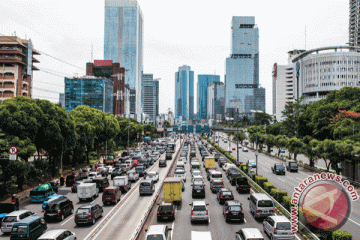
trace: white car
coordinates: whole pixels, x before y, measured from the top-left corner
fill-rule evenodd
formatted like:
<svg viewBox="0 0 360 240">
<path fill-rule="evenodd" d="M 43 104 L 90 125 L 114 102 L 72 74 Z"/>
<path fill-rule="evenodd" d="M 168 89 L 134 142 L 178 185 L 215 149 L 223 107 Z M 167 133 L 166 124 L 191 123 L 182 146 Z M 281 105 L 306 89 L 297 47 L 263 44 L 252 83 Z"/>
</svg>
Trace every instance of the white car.
<svg viewBox="0 0 360 240">
<path fill-rule="evenodd" d="M 107 166 L 109 174 L 110 173 L 112 173 L 113 172 L 115 168 L 112 166 Z"/>
<path fill-rule="evenodd" d="M 232 151 L 231 147 L 228 147 L 227 152 L 229 153 L 233 152 Z"/>
<path fill-rule="evenodd" d="M 174 177 L 178 177 L 183 179 L 184 182 L 186 182 L 186 174 L 185 170 L 179 169 L 174 172 Z"/>
<path fill-rule="evenodd" d="M 243 147 L 242 150 L 244 152 L 248 152 L 248 148 L 247 147 Z"/>
<path fill-rule="evenodd" d="M 198 182 L 202 182 L 204 185 L 204 180 L 202 176 L 194 176 L 192 179 L 192 183 Z"/>
<path fill-rule="evenodd" d="M 92 181 L 93 179 L 98 177 L 102 177 L 102 175 L 100 173 L 96 172 L 91 172 L 88 174 L 88 178 L 87 179 Z"/>
<path fill-rule="evenodd" d="M 158 182 L 159 180 L 159 174 L 160 173 L 156 172 L 151 171 L 153 172 L 148 172 L 145 178 L 146 179 L 151 179 L 155 182 Z"/>
<path fill-rule="evenodd" d="M 77 239 L 75 233 L 67 230 L 65 229 L 58 229 L 54 230 L 51 230 L 47 231 L 38 238 L 38 240 L 55 240 L 60 239 L 73 240 Z"/>
<path fill-rule="evenodd" d="M 178 161 L 183 162 L 184 162 L 185 165 L 187 162 L 186 157 L 179 157 L 181 158 L 177 161 L 180 162 Z"/>
<path fill-rule="evenodd" d="M 194 170 L 192 173 L 192 178 L 193 180 L 194 176 L 202 176 L 201 173 L 202 172 L 198 170 Z"/>
</svg>

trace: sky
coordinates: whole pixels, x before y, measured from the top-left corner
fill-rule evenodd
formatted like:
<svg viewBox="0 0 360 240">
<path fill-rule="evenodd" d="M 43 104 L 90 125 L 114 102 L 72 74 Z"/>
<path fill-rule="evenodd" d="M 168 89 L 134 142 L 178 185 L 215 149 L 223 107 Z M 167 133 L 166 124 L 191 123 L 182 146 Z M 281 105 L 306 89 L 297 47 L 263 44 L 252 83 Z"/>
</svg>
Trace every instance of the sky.
<svg viewBox="0 0 360 240">
<path fill-rule="evenodd" d="M 225 61 L 230 53 L 231 20 L 233 16 L 255 16 L 255 22 L 259 29 L 260 81 L 260 85 L 266 89 L 266 112 L 272 115 L 272 70 L 274 63 L 281 65 L 287 64 L 288 52 L 294 49 L 304 49 L 308 50 L 320 47 L 344 45 L 348 42 L 349 8 L 349 0 L 250 0 L 146 0 L 138 0 L 144 17 L 144 61 L 144 73 L 153 74 L 155 78 L 160 78 L 160 93 L 159 113 L 165 113 L 169 108 L 174 111 L 175 81 L 175 74 L 180 66 L 187 65 L 195 72 L 195 103 L 196 105 L 197 75 L 204 74 L 220 74 L 220 81 L 225 82 Z M 41 62 L 34 65 L 41 70 L 33 74 L 33 97 L 48 100 L 55 103 L 59 101 L 58 94 L 64 92 L 64 77 L 84 76 L 86 63 L 92 60 L 103 59 L 104 39 L 104 0 L 61 0 L 0 0 L 0 35 L 11 36 L 15 35 L 21 38 L 31 39 L 35 49 L 41 52 L 41 56 L 34 56 Z"/>
</svg>

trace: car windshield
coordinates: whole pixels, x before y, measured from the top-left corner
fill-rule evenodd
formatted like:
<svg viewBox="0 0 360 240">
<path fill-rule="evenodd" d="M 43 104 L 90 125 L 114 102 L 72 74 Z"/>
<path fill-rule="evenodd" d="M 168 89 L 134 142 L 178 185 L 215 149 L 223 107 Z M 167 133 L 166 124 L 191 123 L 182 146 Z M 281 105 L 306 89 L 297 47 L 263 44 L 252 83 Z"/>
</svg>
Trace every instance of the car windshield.
<svg viewBox="0 0 360 240">
<path fill-rule="evenodd" d="M 223 192 L 222 195 L 231 195 L 233 194 L 229 191 L 227 192 Z"/>
<path fill-rule="evenodd" d="M 284 166 L 282 165 L 277 165 L 277 168 L 280 169 L 284 169 Z"/>
<path fill-rule="evenodd" d="M 297 163 L 290 163 L 290 166 L 295 167 L 297 167 Z"/>
<path fill-rule="evenodd" d="M 163 236 L 159 234 L 154 234 L 156 235 L 148 235 L 146 239 L 147 240 L 164 240 Z"/>
<path fill-rule="evenodd" d="M 234 211 L 241 211 L 242 210 L 240 206 L 231 206 L 230 205 L 229 210 Z"/>
<path fill-rule="evenodd" d="M 89 174 L 89 177 L 93 177 L 97 175 L 94 174 Z"/>
<path fill-rule="evenodd" d="M 201 185 L 194 185 L 194 189 L 203 189 L 203 186 Z"/>
<path fill-rule="evenodd" d="M 248 183 L 247 179 L 245 178 L 239 178 L 237 181 L 238 184 L 241 185 L 247 185 Z"/>
<path fill-rule="evenodd" d="M 146 182 L 144 182 L 139 185 L 143 186 L 150 186 L 150 183 Z"/>
<path fill-rule="evenodd" d="M 113 195 L 114 194 L 112 190 L 107 190 L 106 192 L 105 190 L 103 194 L 106 195 Z"/>
<path fill-rule="evenodd" d="M 224 183 L 222 182 L 213 182 L 213 185 L 224 185 Z"/>
<path fill-rule="evenodd" d="M 206 207 L 204 206 L 194 206 L 193 209 L 193 211 L 206 211 Z"/>
<path fill-rule="evenodd" d="M 233 172 L 232 175 L 233 177 L 237 177 L 242 175 L 241 174 L 237 172 Z"/>
<path fill-rule="evenodd" d="M 258 203 L 258 207 L 273 207 L 273 202 L 270 200 L 260 200 Z"/>
<path fill-rule="evenodd" d="M 85 213 L 86 214 L 90 212 L 90 209 L 86 208 L 80 208 L 77 210 L 77 214 L 81 214 Z"/>
<path fill-rule="evenodd" d="M 17 221 L 17 217 L 15 216 L 5 216 L 3 220 L 3 222 L 16 222 Z"/>
<path fill-rule="evenodd" d="M 49 211 L 53 211 L 57 209 L 57 207 L 58 209 L 57 204 L 47 204 L 46 206 L 46 210 Z"/>
<path fill-rule="evenodd" d="M 157 210 L 162 211 L 169 211 L 173 210 L 172 207 L 173 206 L 159 206 L 159 209 Z"/>
<path fill-rule="evenodd" d="M 277 230 L 291 230 L 291 223 L 289 222 L 278 222 L 276 226 Z"/>
</svg>

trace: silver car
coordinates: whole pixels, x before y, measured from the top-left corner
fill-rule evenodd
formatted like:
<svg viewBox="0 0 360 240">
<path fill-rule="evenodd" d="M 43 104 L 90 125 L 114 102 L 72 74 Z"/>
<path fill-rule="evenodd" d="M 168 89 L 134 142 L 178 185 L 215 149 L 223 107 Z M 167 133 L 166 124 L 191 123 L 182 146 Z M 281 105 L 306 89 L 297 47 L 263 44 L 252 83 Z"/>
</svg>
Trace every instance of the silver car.
<svg viewBox="0 0 360 240">
<path fill-rule="evenodd" d="M 29 216 L 35 215 L 37 215 L 29 210 L 20 210 L 18 211 L 14 211 L 5 216 L 2 221 L 1 227 L 1 231 L 4 233 L 10 233 L 12 228 L 14 224 L 15 223 Z"/>
<path fill-rule="evenodd" d="M 291 228 L 291 222 L 284 216 L 269 216 L 263 222 L 263 228 L 265 233 L 268 234 L 271 239 L 278 240 L 295 240 L 295 235 L 292 233 Z"/>
<path fill-rule="evenodd" d="M 51 230 L 46 232 L 37 239 L 40 240 L 55 240 L 59 239 L 66 240 L 75 240 L 76 238 L 76 234 L 72 232 L 65 229 L 57 229 L 55 230 Z"/>
<path fill-rule="evenodd" d="M 208 204 L 203 201 L 195 201 L 191 204 L 189 204 L 191 207 L 191 222 L 200 221 L 204 221 L 207 223 L 211 222 L 210 221 L 210 219 L 209 212 L 207 206 Z"/>
</svg>

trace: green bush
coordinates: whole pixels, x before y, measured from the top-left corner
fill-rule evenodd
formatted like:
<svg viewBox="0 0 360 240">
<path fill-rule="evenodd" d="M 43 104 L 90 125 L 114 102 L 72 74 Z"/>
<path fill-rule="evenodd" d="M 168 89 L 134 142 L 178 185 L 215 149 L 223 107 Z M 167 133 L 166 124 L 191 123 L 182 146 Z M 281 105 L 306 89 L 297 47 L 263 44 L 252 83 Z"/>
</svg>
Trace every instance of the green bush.
<svg viewBox="0 0 360 240">
<path fill-rule="evenodd" d="M 346 231 L 337 230 L 333 232 L 332 233 L 332 240 L 352 240 L 353 238 L 352 239 L 352 235 L 351 233 Z"/>
<path fill-rule="evenodd" d="M 246 164 L 240 164 L 240 168 L 243 172 L 244 171 L 244 167 L 246 167 Z"/>
<path fill-rule="evenodd" d="M 256 175 L 258 176 L 255 176 L 255 182 L 262 188 L 264 187 L 263 183 L 268 181 L 268 179 L 260 175 Z"/>
<path fill-rule="evenodd" d="M 252 173 L 251 177 L 254 182 L 257 175 L 256 174 L 256 173 Z M 247 171 L 247 166 L 245 167 L 246 169 L 246 173 Z"/>
<path fill-rule="evenodd" d="M 274 186 L 271 182 L 264 182 L 264 190 L 269 193 L 270 193 L 271 189 L 275 187 Z"/>
<path fill-rule="evenodd" d="M 291 210 L 291 197 L 289 196 L 283 196 L 283 198 L 282 202 L 284 207 L 290 212 Z"/>
<path fill-rule="evenodd" d="M 282 203 L 284 195 L 285 196 L 287 196 L 287 192 L 283 191 L 280 190 L 280 191 L 276 193 L 276 197 L 275 195 L 276 201 L 279 201 L 277 202 Z"/>
<path fill-rule="evenodd" d="M 274 188 L 272 188 L 270 192 L 270 194 L 273 198 L 277 199 L 276 198 L 277 193 L 281 191 L 281 190 Z"/>
</svg>

